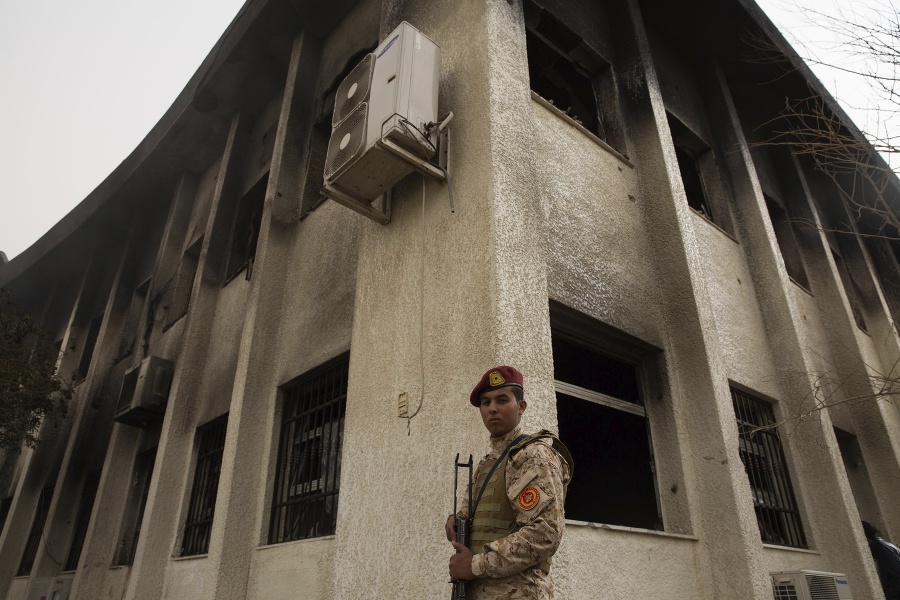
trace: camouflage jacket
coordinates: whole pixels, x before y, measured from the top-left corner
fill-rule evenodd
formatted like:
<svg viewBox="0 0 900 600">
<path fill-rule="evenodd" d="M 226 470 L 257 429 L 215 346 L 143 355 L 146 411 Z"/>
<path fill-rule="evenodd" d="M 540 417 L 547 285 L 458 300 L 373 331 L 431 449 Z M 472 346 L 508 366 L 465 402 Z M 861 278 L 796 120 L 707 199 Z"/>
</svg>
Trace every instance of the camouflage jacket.
<svg viewBox="0 0 900 600">
<path fill-rule="evenodd" d="M 553 580 L 539 568 L 540 563 L 555 553 L 561 541 L 564 528 L 564 504 L 566 487 L 570 477 L 568 465 L 548 444 L 538 440 L 514 454 L 507 466 L 506 479 L 507 497 L 515 512 L 518 530 L 507 536 L 484 546 L 484 553 L 473 556 L 472 569 L 477 578 L 468 585 L 469 596 L 475 600 L 502 600 L 553 599 Z M 476 471 L 489 469 L 511 441 L 523 433 L 521 425 L 506 435 L 491 439 L 491 450 L 480 462 Z M 519 494 L 526 488 L 536 488 L 539 492 L 538 504 L 529 510 L 523 510 L 518 501 Z M 477 497 L 477 489 L 472 494 Z M 463 513 L 469 510 L 464 506 Z"/>
</svg>

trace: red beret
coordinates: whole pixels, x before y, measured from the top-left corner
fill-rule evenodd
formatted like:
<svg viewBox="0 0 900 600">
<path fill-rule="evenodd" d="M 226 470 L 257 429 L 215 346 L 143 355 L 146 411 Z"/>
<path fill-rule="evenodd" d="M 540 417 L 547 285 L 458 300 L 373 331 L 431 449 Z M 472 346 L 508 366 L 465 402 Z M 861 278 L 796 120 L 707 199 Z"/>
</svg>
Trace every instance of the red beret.
<svg viewBox="0 0 900 600">
<path fill-rule="evenodd" d="M 482 377 L 471 393 L 470 398 L 470 403 L 476 407 L 480 405 L 480 395 L 486 391 L 492 391 L 504 387 L 512 386 L 523 387 L 523 376 L 516 368 L 509 366 L 498 366 L 487 371 Z"/>
</svg>

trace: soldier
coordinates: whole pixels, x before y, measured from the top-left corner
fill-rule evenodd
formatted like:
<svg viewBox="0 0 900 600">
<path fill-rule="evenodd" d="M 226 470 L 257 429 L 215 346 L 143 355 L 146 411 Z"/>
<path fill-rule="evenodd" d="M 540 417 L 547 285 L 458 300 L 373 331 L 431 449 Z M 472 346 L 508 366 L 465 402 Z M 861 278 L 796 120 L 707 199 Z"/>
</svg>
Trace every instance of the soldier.
<svg viewBox="0 0 900 600">
<path fill-rule="evenodd" d="M 451 580 L 469 580 L 467 598 L 478 600 L 518 600 L 531 599 L 552 600 L 554 593 L 549 571 L 551 558 L 560 544 L 564 528 L 564 504 L 566 488 L 574 466 L 569 452 L 556 436 L 546 430 L 530 435 L 523 434 L 520 419 L 527 406 L 523 393 L 523 375 L 514 367 L 500 366 L 486 372 L 469 396 L 471 404 L 479 408 L 483 422 L 490 434 L 491 451 L 478 463 L 472 497 L 475 504 L 469 547 L 455 542 L 454 515 L 450 515 L 445 526 L 446 535 L 458 553 L 451 556 L 449 566 Z M 470 514 L 468 505 L 459 514 Z"/>
</svg>

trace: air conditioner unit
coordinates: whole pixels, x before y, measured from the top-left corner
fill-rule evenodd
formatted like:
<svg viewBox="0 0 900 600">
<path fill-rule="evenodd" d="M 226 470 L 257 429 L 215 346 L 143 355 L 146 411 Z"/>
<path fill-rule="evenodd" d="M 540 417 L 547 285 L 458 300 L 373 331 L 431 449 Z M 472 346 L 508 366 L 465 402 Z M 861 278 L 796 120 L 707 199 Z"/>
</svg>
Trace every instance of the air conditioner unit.
<svg viewBox="0 0 900 600">
<path fill-rule="evenodd" d="M 852 600 L 853 596 L 846 576 L 842 574 L 803 570 L 783 571 L 770 573 L 775 600 Z"/>
<path fill-rule="evenodd" d="M 163 417 L 174 370 L 174 364 L 170 361 L 154 356 L 147 356 L 138 365 L 125 372 L 116 410 L 114 420 L 129 425 L 142 428 L 146 427 L 151 420 L 158 420 Z"/>
<path fill-rule="evenodd" d="M 425 133 L 425 125 L 437 121 L 440 47 L 408 23 L 403 22 L 371 53 L 360 62 L 341 83 L 336 92 L 332 134 L 329 141 L 324 174 L 325 185 L 353 198 L 371 203 L 414 170 L 409 161 L 401 158 L 396 147 L 426 161 L 435 155 L 436 133 Z"/>
</svg>

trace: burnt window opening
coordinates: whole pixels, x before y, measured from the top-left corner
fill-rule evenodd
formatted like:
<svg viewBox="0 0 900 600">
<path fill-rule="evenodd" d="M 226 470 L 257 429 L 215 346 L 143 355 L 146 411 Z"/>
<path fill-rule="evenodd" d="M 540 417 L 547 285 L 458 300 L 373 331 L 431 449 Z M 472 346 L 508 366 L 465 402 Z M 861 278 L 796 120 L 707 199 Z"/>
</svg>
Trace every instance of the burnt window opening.
<svg viewBox="0 0 900 600">
<path fill-rule="evenodd" d="M 268 185 L 269 175 L 267 171 L 244 195 L 238 203 L 232 232 L 231 247 L 227 270 L 226 283 L 246 269 L 245 279 L 250 280 L 252 272 L 262 220 L 266 190 Z"/>
<path fill-rule="evenodd" d="M 215 511 L 216 500 L 224 450 L 228 419 L 227 413 L 197 429 L 198 453 L 195 473 L 183 537 L 181 555 L 186 556 L 204 554 L 208 552 L 210 538 Z"/>
<path fill-rule="evenodd" d="M 778 201 L 766 194 L 765 201 L 767 209 L 773 228 L 779 250 L 784 262 L 788 275 L 794 282 L 809 290 L 809 281 L 803 265 L 802 256 L 800 249 L 797 243 L 790 217 L 787 212 Z"/>
<path fill-rule="evenodd" d="M 713 222 L 717 222 L 711 202 L 708 178 L 714 175 L 710 172 L 714 167 L 715 161 L 711 148 L 678 119 L 672 115 L 668 113 L 668 121 L 673 140 L 680 174 L 688 204 L 694 210 Z"/>
<path fill-rule="evenodd" d="M 324 172 L 327 155 L 327 151 L 331 133 L 331 112 L 329 111 L 325 118 L 316 123 L 312 128 L 309 142 L 306 171 L 301 204 L 301 218 L 305 217 L 323 203 L 326 199 L 321 190 L 324 184 Z"/>
<path fill-rule="evenodd" d="M 86 378 L 89 370 L 101 326 L 103 321 L 104 313 L 101 313 L 91 320 L 85 339 L 78 367 L 73 378 L 76 382 L 81 382 Z"/>
<path fill-rule="evenodd" d="M 10 511 L 13 498 L 11 497 L 7 497 L 0 500 L 0 535 L 2 535 L 4 527 Z"/>
<path fill-rule="evenodd" d="M 773 409 L 769 403 L 732 388 L 731 393 L 738 427 L 740 456 L 748 476 L 761 538 L 764 543 L 801 548 L 807 548 L 806 541 L 783 450 L 777 428 Z"/>
<path fill-rule="evenodd" d="M 38 548 L 43 538 L 45 525 L 53 495 L 54 487 L 49 487 L 42 490 L 39 497 L 37 508 L 22 557 L 16 575 L 17 577 L 30 575 L 31 570 L 36 559 Z"/>
<path fill-rule="evenodd" d="M 343 429 L 346 401 L 349 361 L 349 354 L 344 354 L 307 374 L 285 387 L 275 484 L 270 525 L 269 544 L 335 534 L 338 503 Z"/>
<path fill-rule="evenodd" d="M 530 85 L 532 91 L 593 134 L 620 152 L 624 149 L 612 70 L 608 62 L 550 13 L 527 0 L 524 4 L 526 28 L 526 45 Z"/>
<path fill-rule="evenodd" d="M 118 361 L 132 354 L 140 325 L 141 317 L 143 313 L 149 291 L 151 280 L 147 279 L 134 290 L 126 318 L 122 336 L 116 359 Z"/>
<path fill-rule="evenodd" d="M 191 243 L 184 252 L 175 281 L 175 288 L 172 294 L 172 299 L 167 309 L 166 328 L 169 327 L 187 314 L 198 267 L 203 240 L 202 236 Z"/>
<path fill-rule="evenodd" d="M 132 565 L 134 560 L 149 492 L 150 485 L 153 472 L 157 449 L 153 448 L 137 455 L 134 466 L 123 519 L 120 539 L 114 562 L 114 566 Z"/>
<path fill-rule="evenodd" d="M 560 437 L 569 449 L 576 464 L 587 465 L 569 485 L 565 509 L 568 519 L 657 530 L 663 527 L 657 493 L 649 424 L 641 393 L 639 366 L 599 352 L 575 341 L 564 334 L 554 331 L 552 338 L 557 409 Z"/>
<path fill-rule="evenodd" d="M 69 550 L 64 566 L 62 571 L 73 571 L 77 569 L 87 532 L 100 478 L 100 471 L 94 471 L 87 476 L 81 495 L 81 500 L 76 518 L 72 541 Z"/>
<path fill-rule="evenodd" d="M 847 298 L 854 321 L 860 330 L 868 333 L 868 331 L 862 308 L 862 302 L 863 294 L 859 286 L 847 267 L 847 264 L 839 253 L 832 249 L 832 253 L 845 294 Z"/>
</svg>

